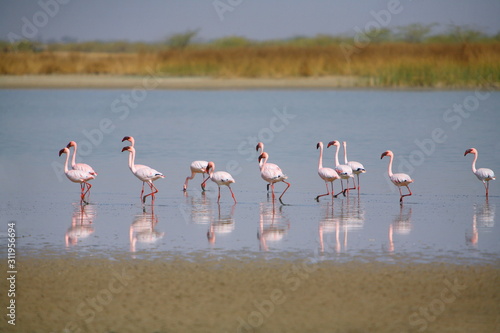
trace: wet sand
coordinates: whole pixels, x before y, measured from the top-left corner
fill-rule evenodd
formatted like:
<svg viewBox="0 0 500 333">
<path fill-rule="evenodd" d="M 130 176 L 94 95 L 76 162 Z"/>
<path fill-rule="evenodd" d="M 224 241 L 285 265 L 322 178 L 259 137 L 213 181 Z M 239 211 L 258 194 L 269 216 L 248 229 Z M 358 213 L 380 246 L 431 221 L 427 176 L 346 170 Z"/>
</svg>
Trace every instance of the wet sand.
<svg viewBox="0 0 500 333">
<path fill-rule="evenodd" d="M 248 261 L 229 258 L 216 259 L 176 258 L 146 260 L 90 258 L 82 259 L 69 255 L 55 258 L 19 258 L 16 291 L 17 316 L 16 327 L 1 321 L 0 332 L 78 332 L 375 332 L 500 332 L 500 262 L 483 265 L 396 263 L 371 263 L 356 261 L 345 263 L 253 259 Z M 2 306 L 5 310 L 6 298 L 2 296 Z M 5 278 L 0 289 L 5 290 Z"/>
</svg>

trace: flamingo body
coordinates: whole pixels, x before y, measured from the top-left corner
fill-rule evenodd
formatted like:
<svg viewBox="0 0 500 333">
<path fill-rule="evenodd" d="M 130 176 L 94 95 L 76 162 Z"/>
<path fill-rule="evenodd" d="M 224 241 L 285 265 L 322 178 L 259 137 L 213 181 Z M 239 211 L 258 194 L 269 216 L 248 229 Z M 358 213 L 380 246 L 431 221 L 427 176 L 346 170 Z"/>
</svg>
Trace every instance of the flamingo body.
<svg viewBox="0 0 500 333">
<path fill-rule="evenodd" d="M 273 201 L 275 197 L 274 190 L 274 184 L 278 182 L 283 182 L 287 184 L 286 190 L 284 190 L 279 198 L 279 199 L 282 204 L 282 197 L 291 185 L 291 184 L 285 181 L 288 177 L 286 176 L 278 165 L 271 163 L 267 163 L 269 156 L 267 152 L 262 152 L 258 159 L 261 172 L 261 178 L 267 182 L 271 187 L 272 191 L 272 195 Z"/>
<path fill-rule="evenodd" d="M 166 177 L 158 171 L 147 166 L 141 165 L 138 169 L 134 163 L 135 161 L 135 148 L 131 146 L 127 146 L 122 149 L 122 151 L 129 151 L 129 167 L 132 173 L 145 184 L 146 182 L 149 186 L 152 192 L 142 197 L 143 191 L 141 193 L 141 197 L 144 204 L 147 196 L 152 196 L 152 203 L 154 203 L 155 195 L 159 190 L 154 186 L 153 182 L 158 179 Z"/>
<path fill-rule="evenodd" d="M 470 154 L 474 154 L 475 156 L 472 163 L 472 170 L 473 172 L 476 176 L 483 184 L 485 188 L 486 192 L 486 197 L 488 197 L 489 193 L 489 181 L 497 179 L 496 178 L 493 171 L 493 170 L 486 168 L 482 168 L 476 169 L 476 162 L 478 157 L 478 153 L 477 149 L 473 148 L 469 148 L 471 149 L 466 150 L 464 154 L 464 156 L 465 156 L 470 153 Z"/>
<path fill-rule="evenodd" d="M 317 202 L 321 196 L 325 196 L 330 194 L 330 191 L 328 187 L 328 182 L 330 182 L 332 190 L 331 189 L 332 199 L 335 195 L 334 196 L 333 185 L 333 181 L 334 181 L 341 178 L 340 177 L 337 172 L 333 169 L 331 168 L 327 168 L 323 167 L 322 161 L 323 155 L 323 144 L 324 143 L 320 142 L 317 145 L 317 149 L 319 148 L 320 150 L 320 154 L 318 164 L 318 175 L 325 181 L 326 189 L 327 187 L 327 192 L 326 194 L 318 195 L 316 198 Z"/>
<path fill-rule="evenodd" d="M 190 166 L 191 174 L 191 176 L 186 177 L 186 178 L 183 189 L 184 191 L 187 190 L 189 180 L 195 179 L 194 178 L 197 173 L 201 173 L 202 174 L 204 179 L 205 179 L 205 173 L 207 173 L 206 169 L 209 162 L 205 161 L 193 161 Z M 202 185 L 202 190 L 204 190 L 204 188 Z"/>
<path fill-rule="evenodd" d="M 392 151 L 388 150 L 381 154 L 381 159 L 386 156 L 390 156 L 390 161 L 388 167 L 388 175 L 392 183 L 398 187 L 400 194 L 400 201 L 401 205 L 405 196 L 409 196 L 413 195 L 408 185 L 414 182 L 409 175 L 402 173 L 393 174 L 392 170 L 392 166 L 394 155 Z M 409 193 L 409 194 L 402 195 L 401 188 L 403 186 L 404 186 L 408 189 Z"/>
<path fill-rule="evenodd" d="M 220 200 L 220 186 L 224 185 L 228 187 L 231 193 L 233 199 L 236 204 L 236 200 L 233 192 L 230 186 L 230 184 L 235 183 L 234 179 L 229 173 L 224 171 L 220 171 L 214 172 L 215 166 L 214 162 L 208 162 L 206 169 L 207 172 L 209 176 L 202 184 L 203 189 L 204 185 L 208 179 L 210 179 L 218 185 L 218 203 Z"/>
<path fill-rule="evenodd" d="M 353 176 L 353 171 L 351 167 L 349 165 L 345 164 L 340 164 L 339 161 L 338 157 L 340 146 L 340 142 L 336 140 L 335 140 L 328 143 L 327 148 L 328 148 L 332 145 L 336 147 L 335 162 L 335 167 L 334 169 L 337 173 L 341 179 L 346 180 L 346 188 L 344 189 L 342 181 L 341 182 L 342 187 L 342 191 L 337 194 L 337 195 L 341 193 L 345 196 L 345 192 L 347 192 L 351 189 L 355 189 L 355 187 L 353 188 L 349 188 L 349 179 L 354 177 Z"/>
<path fill-rule="evenodd" d="M 65 174 L 69 180 L 75 183 L 81 183 L 81 201 L 87 203 L 85 200 L 85 196 L 89 191 L 92 185 L 87 182 L 95 178 L 95 176 L 88 171 L 82 170 L 74 170 L 76 169 L 69 170 L 68 165 L 70 150 L 66 147 L 59 151 L 59 156 L 66 153 L 66 157 L 64 166 L 64 170 Z M 85 187 L 88 189 L 84 192 Z"/>
<path fill-rule="evenodd" d="M 77 147 L 77 143 L 74 141 L 70 141 L 66 147 L 66 148 L 71 149 L 69 148 L 74 147 L 74 151 L 73 152 L 71 165 L 73 170 L 79 170 L 88 172 L 92 175 L 97 176 L 97 174 L 91 166 L 87 164 L 83 163 L 76 163 Z"/>
</svg>

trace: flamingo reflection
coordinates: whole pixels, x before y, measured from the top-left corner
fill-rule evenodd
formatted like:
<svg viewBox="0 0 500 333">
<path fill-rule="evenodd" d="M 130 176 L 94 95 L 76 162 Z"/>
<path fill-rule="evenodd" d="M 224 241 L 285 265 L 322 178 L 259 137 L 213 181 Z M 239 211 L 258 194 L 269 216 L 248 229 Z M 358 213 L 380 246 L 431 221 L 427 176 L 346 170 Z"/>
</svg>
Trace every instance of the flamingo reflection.
<svg viewBox="0 0 500 333">
<path fill-rule="evenodd" d="M 351 231 L 357 231 L 363 228 L 364 224 L 365 216 L 364 208 L 361 204 L 359 199 L 352 197 L 348 197 L 344 200 L 342 200 L 340 209 L 337 215 L 334 214 L 334 205 L 329 202 L 325 207 L 325 217 L 320 221 L 319 228 L 320 249 L 321 253 L 325 252 L 325 243 L 324 239 L 326 234 L 335 232 L 335 252 L 340 253 L 347 250 L 348 238 L 348 233 Z"/>
<path fill-rule="evenodd" d="M 72 220 L 71 227 L 66 231 L 65 236 L 65 243 L 67 247 L 71 245 L 75 245 L 81 240 L 86 238 L 92 234 L 95 230 L 92 224 L 94 219 L 96 215 L 96 206 L 93 205 L 75 204 L 75 208 L 72 216 Z"/>
<path fill-rule="evenodd" d="M 143 211 L 142 214 L 136 215 L 129 229 L 130 249 L 131 252 L 136 252 L 137 248 L 137 242 L 141 243 L 150 244 L 154 243 L 160 239 L 164 236 L 164 232 L 160 232 L 154 229 L 158 223 L 158 217 L 154 213 L 154 211 L 150 212 Z"/>
<path fill-rule="evenodd" d="M 231 233 L 235 229 L 234 216 L 234 211 L 237 204 L 233 204 L 228 214 L 221 215 L 221 208 L 219 203 L 218 205 L 218 217 L 211 222 L 209 228 L 207 232 L 207 238 L 210 244 L 215 244 L 217 234 L 226 234 Z"/>
<path fill-rule="evenodd" d="M 398 214 L 392 222 L 389 227 L 389 233 L 388 237 L 389 239 L 389 243 L 388 252 L 394 252 L 395 246 L 394 248 L 394 243 L 393 239 L 394 233 L 401 235 L 407 235 L 411 232 L 412 226 L 411 218 L 412 214 L 412 207 L 406 208 L 400 206 L 399 216 Z"/>
<path fill-rule="evenodd" d="M 472 223 L 472 232 L 470 235 L 466 235 L 466 242 L 474 246 L 478 246 L 479 234 L 479 229 L 483 230 L 487 230 L 494 227 L 495 221 L 495 212 L 496 208 L 495 205 L 490 205 L 488 199 L 486 199 L 485 203 L 481 206 L 474 204 L 474 211 Z"/>
<path fill-rule="evenodd" d="M 189 196 L 188 192 L 184 191 L 185 200 L 185 204 L 182 204 L 179 208 L 186 222 L 186 223 L 190 222 L 198 224 L 209 224 L 214 218 L 211 204 L 211 200 L 209 196 L 205 195 L 203 191 L 200 197 L 196 196 Z"/>
<path fill-rule="evenodd" d="M 283 206 L 280 206 L 276 211 L 274 200 L 271 202 L 260 202 L 260 211 L 259 228 L 257 236 L 260 242 L 260 249 L 264 251 L 268 251 L 268 241 L 273 242 L 281 241 L 290 228 L 290 223 L 288 218 L 283 215 Z"/>
</svg>

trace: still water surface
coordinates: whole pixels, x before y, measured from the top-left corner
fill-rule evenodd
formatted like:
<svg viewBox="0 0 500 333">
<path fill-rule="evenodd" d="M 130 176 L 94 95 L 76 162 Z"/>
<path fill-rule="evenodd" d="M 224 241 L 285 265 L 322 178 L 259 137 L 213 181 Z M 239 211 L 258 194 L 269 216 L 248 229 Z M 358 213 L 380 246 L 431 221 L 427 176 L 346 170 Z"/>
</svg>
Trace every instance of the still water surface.
<svg viewBox="0 0 500 333">
<path fill-rule="evenodd" d="M 474 147 L 479 151 L 478 167 L 488 167 L 500 173 L 499 93 L 466 91 L 441 92 L 333 91 L 148 91 L 142 94 L 126 90 L 1 90 L 0 95 L 0 228 L 2 248 L 6 243 L 7 222 L 16 221 L 19 251 L 27 255 L 61 255 L 69 252 L 84 256 L 128 256 L 136 258 L 184 256 L 193 260 L 207 256 L 234 256 L 240 258 L 315 258 L 319 260 L 372 260 L 391 261 L 397 258 L 417 261 L 488 262 L 500 258 L 500 229 L 496 209 L 500 204 L 500 189 L 496 181 L 491 181 L 489 201 L 485 199 L 483 186 L 471 172 L 472 155 L 462 156 L 467 148 Z M 317 175 L 318 141 L 328 142 L 333 140 L 348 141 L 348 158 L 363 163 L 368 173 L 361 175 L 361 190 L 346 197 L 313 199 L 326 191 L 324 183 Z M 62 170 L 64 157 L 58 157 L 58 151 L 72 140 L 80 143 L 78 161 L 90 164 L 100 174 L 93 180 L 89 206 L 79 206 L 79 185 L 67 180 Z M 141 183 L 128 169 L 128 153 L 121 153 L 122 138 L 127 135 L 136 137 L 137 163 L 151 166 L 167 176 L 155 183 L 159 190 L 154 207 L 141 205 L 139 198 Z M 221 203 L 217 205 L 217 186 L 209 180 L 206 194 L 200 192 L 201 174 L 191 181 L 187 193 L 183 193 L 182 187 L 192 160 L 212 160 L 218 170 L 228 170 L 237 181 L 232 187 L 238 202 L 234 205 L 227 187 L 222 189 Z M 282 199 L 288 205 L 273 204 L 266 194 L 265 182 L 260 178 L 255 147 L 257 141 L 263 141 L 271 163 L 277 163 L 288 176 L 292 185 Z M 409 173 L 416 182 L 410 186 L 414 194 L 400 207 L 398 190 L 386 178 L 388 159 L 379 157 L 388 148 L 395 153 L 394 171 Z M 325 149 L 324 166 L 333 167 L 334 149 Z M 276 189 L 281 192 L 285 185 L 277 184 Z"/>
</svg>

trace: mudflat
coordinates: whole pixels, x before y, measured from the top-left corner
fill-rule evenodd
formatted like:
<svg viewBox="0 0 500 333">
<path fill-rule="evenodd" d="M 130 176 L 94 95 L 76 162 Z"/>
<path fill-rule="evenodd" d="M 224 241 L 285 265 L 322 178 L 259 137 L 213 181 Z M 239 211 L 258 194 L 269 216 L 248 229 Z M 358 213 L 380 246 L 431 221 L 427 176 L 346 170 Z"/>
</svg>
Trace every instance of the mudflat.
<svg viewBox="0 0 500 333">
<path fill-rule="evenodd" d="M 355 261 L 340 264 L 334 261 L 282 260 L 220 258 L 216 259 L 176 258 L 143 260 L 128 258 L 113 260 L 102 258 L 79 258 L 72 255 L 54 257 L 46 256 L 19 258 L 16 289 L 16 326 L 8 325 L 5 319 L 0 323 L 0 331 L 23 332 L 425 332 L 498 332 L 500 328 L 500 261 L 482 265 L 466 265 L 435 263 L 390 263 Z"/>
</svg>

